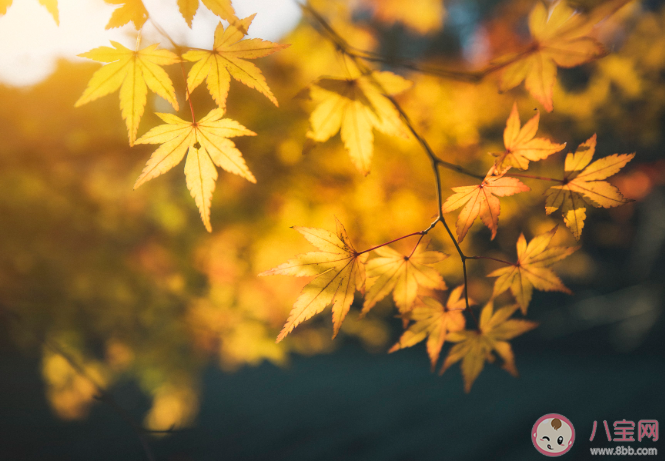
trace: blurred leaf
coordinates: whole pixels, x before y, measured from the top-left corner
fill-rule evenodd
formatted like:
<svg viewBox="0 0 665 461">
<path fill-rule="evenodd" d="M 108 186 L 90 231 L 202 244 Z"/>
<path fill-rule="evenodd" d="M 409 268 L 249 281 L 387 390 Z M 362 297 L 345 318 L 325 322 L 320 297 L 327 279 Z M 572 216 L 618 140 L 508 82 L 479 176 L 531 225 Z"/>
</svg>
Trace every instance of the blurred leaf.
<svg viewBox="0 0 665 461">
<path fill-rule="evenodd" d="M 390 72 L 372 72 L 374 73 L 353 79 L 322 78 L 313 84 L 312 93 L 314 98 L 322 100 L 310 117 L 311 131 L 307 133 L 307 137 L 317 142 L 324 142 L 341 130 L 341 138 L 356 168 L 364 175 L 369 174 L 373 150 L 373 127 L 388 135 L 408 137 L 408 133 L 402 123 L 399 114 L 386 96 L 401 93 L 410 87 L 412 83 Z"/>
<path fill-rule="evenodd" d="M 136 30 L 140 30 L 143 26 L 148 18 L 148 13 L 142 1 L 140 0 L 104 0 L 106 3 L 118 5 L 124 5 L 115 10 L 105 28 L 107 30 L 120 27 L 133 21 Z"/>
<path fill-rule="evenodd" d="M 555 2 L 548 13 L 544 3 L 539 1 L 529 15 L 529 28 L 535 43 L 529 50 L 514 58 L 514 62 L 504 69 L 501 78 L 500 87 L 501 91 L 506 91 L 515 87 L 525 80 L 525 87 L 535 99 L 539 101 L 549 113 L 553 110 L 552 94 L 557 72 L 557 66 L 566 68 L 575 67 L 603 56 L 606 52 L 605 48 L 593 38 L 586 36 L 590 31 L 591 24 L 569 7 L 563 2 Z"/>
</svg>

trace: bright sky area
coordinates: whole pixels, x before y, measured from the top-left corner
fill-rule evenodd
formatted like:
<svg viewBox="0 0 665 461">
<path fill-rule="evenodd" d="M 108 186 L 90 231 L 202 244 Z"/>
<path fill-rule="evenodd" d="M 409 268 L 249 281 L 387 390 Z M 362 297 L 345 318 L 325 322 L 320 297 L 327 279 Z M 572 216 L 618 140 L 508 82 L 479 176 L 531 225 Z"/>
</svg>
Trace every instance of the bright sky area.
<svg viewBox="0 0 665 461">
<path fill-rule="evenodd" d="M 35 84 L 48 76 L 54 70 L 57 59 L 84 60 L 75 56 L 96 47 L 109 44 L 110 39 L 134 49 L 136 32 L 132 23 L 116 29 L 105 31 L 105 27 L 116 6 L 107 4 L 101 0 L 59 0 L 60 26 L 56 25 L 51 14 L 36 0 L 15 0 L 5 15 L 0 17 L 0 83 L 7 85 L 24 86 Z M 220 20 L 201 4 L 194 19 L 191 31 L 179 13 L 176 0 L 143 0 L 150 14 L 177 43 L 202 48 L 212 48 L 213 31 Z M 249 30 L 249 37 L 258 37 L 273 41 L 277 40 L 292 29 L 300 19 L 300 11 L 294 0 L 242 0 L 233 2 L 238 17 L 242 18 L 254 13 L 258 13 Z M 143 36 L 145 41 L 151 43 L 158 42 L 168 47 L 168 41 L 161 37 L 148 21 L 144 27 Z"/>
</svg>

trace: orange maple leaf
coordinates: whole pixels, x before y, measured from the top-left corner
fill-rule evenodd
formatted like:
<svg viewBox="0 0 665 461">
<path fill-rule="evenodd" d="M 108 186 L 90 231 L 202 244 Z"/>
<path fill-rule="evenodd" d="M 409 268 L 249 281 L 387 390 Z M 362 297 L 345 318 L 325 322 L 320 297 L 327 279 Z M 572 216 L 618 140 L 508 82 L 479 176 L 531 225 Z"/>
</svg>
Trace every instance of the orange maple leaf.
<svg viewBox="0 0 665 461">
<path fill-rule="evenodd" d="M 324 229 L 301 227 L 293 227 L 321 251 L 303 254 L 259 275 L 263 276 L 270 275 L 315 276 L 313 280 L 303 288 L 290 313 L 287 321 L 277 338 L 278 343 L 297 326 L 332 304 L 334 332 L 333 338 L 337 335 L 343 321 L 351 306 L 356 290 L 362 290 L 365 283 L 365 262 L 369 253 L 360 254 L 354 248 L 342 224 L 336 219 L 337 229 L 335 234 Z"/>
<path fill-rule="evenodd" d="M 420 304 L 416 305 L 412 310 L 403 314 L 405 320 L 414 322 L 402 335 L 399 340 L 388 352 L 391 353 L 404 348 L 412 346 L 427 338 L 427 351 L 430 358 L 432 371 L 435 367 L 448 332 L 461 331 L 465 325 L 465 320 L 462 312 L 466 305 L 463 295 L 464 286 L 460 285 L 451 291 L 445 307 L 438 301 L 430 297 L 423 297 Z M 469 304 L 472 305 L 476 302 L 469 298 Z"/>
<path fill-rule="evenodd" d="M 589 165 L 595 152 L 596 142 L 596 134 L 579 146 L 576 152 L 568 154 L 565 161 L 563 185 L 553 186 L 546 191 L 546 211 L 548 215 L 560 208 L 567 226 L 578 241 L 581 235 L 586 215 L 586 204 L 606 208 L 615 207 L 631 201 L 625 198 L 616 187 L 603 180 L 617 173 L 633 158 L 636 154 L 614 154 L 596 161 Z"/>
<path fill-rule="evenodd" d="M 455 193 L 446 200 L 442 208 L 442 213 L 447 213 L 465 205 L 457 218 L 457 236 L 461 244 L 471 226 L 477 217 L 492 231 L 492 240 L 496 236 L 500 211 L 500 203 L 498 197 L 510 196 L 520 192 L 528 191 L 531 189 L 516 178 L 503 177 L 510 167 L 498 173 L 496 167 L 492 166 L 481 184 L 477 186 L 468 186 L 456 187 L 452 189 Z"/>
<path fill-rule="evenodd" d="M 500 154 L 491 154 L 497 157 L 496 164 L 497 169 L 501 169 L 506 164 L 524 170 L 528 169 L 529 161 L 536 161 L 544 159 L 553 154 L 563 149 L 566 144 L 555 144 L 544 138 L 534 138 L 538 129 L 540 115 L 537 113 L 527 122 L 520 129 L 520 120 L 516 102 L 514 104 L 512 110 L 507 122 L 503 137 L 506 151 Z"/>
<path fill-rule="evenodd" d="M 450 349 L 440 373 L 442 373 L 458 361 L 462 360 L 461 369 L 464 381 L 465 392 L 469 392 L 473 383 L 483 369 L 485 361 L 492 363 L 495 359 L 493 352 L 497 353 L 503 361 L 503 368 L 514 376 L 518 375 L 511 346 L 508 340 L 524 333 L 536 327 L 537 323 L 524 320 L 508 319 L 519 306 L 513 305 L 503 307 L 494 312 L 493 304 L 491 300 L 483 309 L 479 318 L 479 330 L 465 330 L 457 332 L 452 332 L 447 336 L 448 341 L 458 343 Z"/>
<path fill-rule="evenodd" d="M 533 288 L 544 291 L 559 291 L 572 294 L 569 289 L 564 286 L 562 282 L 549 267 L 555 263 L 565 258 L 578 249 L 578 247 L 558 247 L 548 248 L 551 241 L 557 230 L 557 225 L 550 231 L 535 237 L 527 244 L 524 234 L 520 235 L 517 242 L 517 262 L 513 265 L 498 269 L 489 274 L 488 277 L 498 277 L 494 284 L 493 298 L 510 288 L 524 314 L 526 314 L 532 295 Z"/>
<path fill-rule="evenodd" d="M 516 60 L 505 68 L 501 76 L 500 87 L 501 91 L 512 89 L 524 81 L 526 89 L 537 99 L 549 113 L 553 110 L 552 94 L 557 72 L 557 66 L 566 68 L 575 67 L 605 55 L 606 51 L 602 44 L 587 35 L 591 30 L 593 23 L 587 20 L 562 2 L 554 3 L 549 13 L 542 2 L 537 2 L 529 17 L 529 27 L 533 40 L 533 45 Z"/>
</svg>

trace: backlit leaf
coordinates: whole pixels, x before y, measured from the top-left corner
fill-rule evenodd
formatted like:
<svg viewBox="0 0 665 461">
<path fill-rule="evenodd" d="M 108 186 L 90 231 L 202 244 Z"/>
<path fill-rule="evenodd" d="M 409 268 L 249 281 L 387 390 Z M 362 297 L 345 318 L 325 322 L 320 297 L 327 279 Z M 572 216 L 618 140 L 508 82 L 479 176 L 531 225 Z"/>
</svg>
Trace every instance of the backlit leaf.
<svg viewBox="0 0 665 461">
<path fill-rule="evenodd" d="M 255 134 L 233 120 L 221 118 L 224 113 L 219 109 L 214 109 L 205 117 L 195 123 L 185 121 L 172 114 L 157 114 L 165 123 L 154 128 L 135 142 L 139 144 L 161 144 L 148 161 L 135 184 L 134 190 L 146 182 L 168 171 L 179 163 L 187 152 L 185 171 L 187 186 L 198 207 L 203 222 L 207 230 L 211 233 L 210 216 L 211 200 L 218 174 L 215 165 L 229 172 L 240 175 L 249 181 L 255 183 L 255 178 L 247 167 L 241 153 L 228 138 L 238 136 L 250 136 Z"/>
<path fill-rule="evenodd" d="M 124 5 L 115 10 L 105 28 L 107 29 L 117 28 L 129 23 L 130 21 L 134 23 L 136 30 L 140 30 L 143 26 L 148 18 L 148 13 L 144 5 L 141 0 L 105 0 L 106 3 L 117 5 Z"/>
<path fill-rule="evenodd" d="M 491 154 L 497 157 L 496 164 L 497 169 L 501 169 L 505 166 L 512 166 L 524 170 L 528 169 L 529 161 L 536 161 L 544 159 L 553 154 L 563 149 L 565 144 L 555 144 L 548 140 L 543 138 L 534 138 L 538 128 L 540 115 L 537 113 L 527 122 L 520 129 L 520 121 L 516 103 L 514 103 L 512 111 L 508 119 L 504 133 L 504 143 L 506 151 L 500 154 Z"/>
<path fill-rule="evenodd" d="M 366 293 L 364 305 L 361 315 L 365 315 L 376 303 L 392 291 L 395 303 L 401 312 L 409 311 L 415 301 L 419 286 L 431 289 L 444 290 L 446 286 L 439 272 L 430 266 L 444 260 L 448 255 L 434 251 L 424 251 L 425 246 L 419 245 L 413 255 L 409 256 L 401 254 L 386 246 L 373 250 L 380 256 L 368 262 L 367 267 L 367 277 L 376 279 Z"/>
<path fill-rule="evenodd" d="M 579 146 L 576 152 L 568 154 L 565 161 L 563 184 L 552 187 L 546 191 L 546 211 L 548 215 L 561 207 L 564 221 L 578 241 L 583 229 L 586 216 L 586 205 L 589 204 L 595 207 L 612 208 L 629 202 L 616 187 L 603 180 L 617 173 L 633 158 L 635 154 L 614 154 L 596 161 L 589 165 L 595 152 L 596 142 L 596 134 Z"/>
<path fill-rule="evenodd" d="M 178 111 L 178 106 L 173 85 L 168 75 L 160 66 L 176 63 L 180 61 L 177 55 L 167 50 L 157 49 L 157 43 L 137 51 L 133 51 L 116 42 L 110 41 L 114 48 L 102 46 L 79 55 L 99 62 L 109 63 L 95 72 L 83 94 L 74 105 L 78 107 L 115 91 L 120 87 L 120 108 L 128 130 L 130 146 L 135 142 L 139 124 L 146 104 L 148 88 L 169 102 Z"/>
<path fill-rule="evenodd" d="M 183 55 L 184 59 L 195 62 L 189 72 L 187 82 L 190 92 L 206 80 L 209 92 L 220 108 L 225 109 L 231 77 L 263 94 L 277 106 L 278 103 L 267 84 L 259 68 L 247 60 L 266 56 L 289 46 L 277 44 L 260 39 L 252 39 L 242 40 L 245 34 L 241 30 L 247 30 L 255 15 L 243 19 L 237 24 L 231 24 L 225 29 L 221 22 L 217 27 L 212 51 L 202 50 L 190 50 Z"/>
<path fill-rule="evenodd" d="M 52 16 L 57 25 L 59 25 L 59 13 L 57 0 L 39 0 L 39 3 L 44 6 L 47 10 Z"/>
<path fill-rule="evenodd" d="M 6 14 L 8 8 L 12 5 L 13 1 L 14 0 L 0 0 L 0 15 L 2 15 Z"/>
<path fill-rule="evenodd" d="M 435 367 L 448 332 L 461 331 L 465 325 L 465 320 L 462 312 L 465 308 L 465 301 L 463 297 L 464 286 L 462 285 L 451 291 L 445 308 L 441 303 L 430 297 L 423 297 L 421 302 L 411 310 L 403 314 L 403 318 L 413 322 L 402 335 L 399 340 L 388 352 L 391 353 L 404 348 L 412 346 L 427 338 L 427 351 L 430 358 L 432 371 Z M 472 305 L 476 302 L 469 298 L 469 304 Z"/>
<path fill-rule="evenodd" d="M 518 307 L 517 305 L 506 306 L 495 311 L 491 300 L 483 309 L 480 319 L 479 330 L 467 330 L 451 333 L 447 336 L 449 341 L 458 343 L 450 349 L 441 370 L 441 374 L 454 364 L 461 360 L 461 369 L 464 381 L 465 392 L 469 392 L 474 382 L 484 367 L 485 361 L 493 362 L 495 358 L 494 352 L 503 360 L 502 368 L 514 376 L 518 375 L 514 360 L 514 355 L 508 340 L 520 335 L 536 327 L 537 323 L 525 320 L 509 319 Z"/>
<path fill-rule="evenodd" d="M 503 177 L 510 167 L 498 173 L 494 165 L 489 171 L 481 184 L 477 186 L 465 186 L 453 188 L 454 194 L 447 198 L 442 207 L 442 212 L 447 213 L 464 206 L 457 219 L 457 234 L 460 244 L 464 239 L 467 233 L 476 218 L 480 217 L 481 221 L 492 231 L 492 240 L 496 235 L 500 210 L 500 203 L 498 197 L 503 197 L 530 190 L 531 189 L 516 178 Z"/>
<path fill-rule="evenodd" d="M 577 247 L 558 247 L 548 248 L 551 241 L 557 230 L 556 226 L 550 231 L 535 237 L 527 244 L 525 237 L 521 234 L 517 243 L 517 262 L 513 265 L 498 269 L 489 274 L 488 277 L 498 277 L 494 286 L 493 297 L 497 296 L 505 291 L 510 289 L 522 311 L 525 315 L 532 296 L 533 288 L 543 291 L 560 291 L 565 293 L 572 294 L 549 267 L 555 263 L 565 258 L 577 250 Z"/>
<path fill-rule="evenodd" d="M 601 43 L 586 35 L 590 32 L 590 23 L 563 2 L 555 2 L 548 13 L 544 4 L 538 0 L 529 17 L 529 26 L 533 40 L 533 46 L 518 59 L 503 70 L 500 85 L 501 91 L 506 91 L 525 81 L 525 87 L 543 106 L 550 113 L 553 109 L 552 94 L 557 72 L 557 66 L 566 68 L 575 67 L 603 56 L 607 52 Z"/>
<path fill-rule="evenodd" d="M 39 3 L 44 6 L 47 10 L 52 16 L 57 25 L 59 25 L 59 13 L 57 0 L 39 0 Z M 0 0 L 0 16 L 6 14 L 7 9 L 13 4 L 13 0 Z"/>
<path fill-rule="evenodd" d="M 391 95 L 400 93 L 412 86 L 410 82 L 390 72 L 375 72 L 353 79 L 321 78 L 311 88 L 312 97 L 320 102 L 310 116 L 311 130 L 307 133 L 307 137 L 317 142 L 324 142 L 341 130 L 342 140 L 356 168 L 365 176 L 369 173 L 373 150 L 373 127 L 388 135 L 408 137 L 408 133 L 403 124 L 398 113 L 390 101 L 384 94 Z"/>
<path fill-rule="evenodd" d="M 337 335 L 343 321 L 351 306 L 356 290 L 362 290 L 365 283 L 365 263 L 368 253 L 360 254 L 354 249 L 342 224 L 337 219 L 337 230 L 335 234 L 324 229 L 300 227 L 293 227 L 321 251 L 302 254 L 277 267 L 258 274 L 262 276 L 271 275 L 316 276 L 304 289 L 292 308 L 287 321 L 277 338 L 278 343 L 297 326 L 332 304 L 334 332 L 333 338 Z"/>
</svg>

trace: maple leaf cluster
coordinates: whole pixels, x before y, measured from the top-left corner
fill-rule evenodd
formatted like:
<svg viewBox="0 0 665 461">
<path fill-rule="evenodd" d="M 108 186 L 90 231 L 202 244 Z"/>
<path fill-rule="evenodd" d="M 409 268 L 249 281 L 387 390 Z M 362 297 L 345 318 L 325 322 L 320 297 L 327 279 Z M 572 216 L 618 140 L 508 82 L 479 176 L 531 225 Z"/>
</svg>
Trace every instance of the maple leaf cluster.
<svg viewBox="0 0 665 461">
<path fill-rule="evenodd" d="M 573 253 L 577 248 L 549 247 L 557 228 L 536 237 L 527 245 L 523 234 L 517 242 L 517 262 L 488 274 L 488 277 L 498 277 L 492 298 L 482 311 L 476 330 L 464 330 L 466 322 L 463 312 L 476 303 L 465 294 L 466 287 L 462 284 L 451 291 L 445 305 L 435 297 L 423 295 L 423 290 L 448 290 L 445 282 L 438 271 L 432 266 L 445 260 L 448 255 L 435 251 L 426 251 L 420 239 L 411 254 L 404 255 L 384 245 L 359 252 L 353 246 L 343 225 L 338 220 L 336 233 L 316 228 L 295 227 L 308 241 L 320 250 L 300 255 L 259 275 L 287 275 L 299 277 L 315 277 L 303 289 L 277 339 L 279 343 L 300 324 L 332 305 L 333 339 L 339 332 L 343 321 L 349 312 L 356 292 L 361 292 L 365 299 L 360 316 L 365 316 L 376 303 L 391 293 L 407 328 L 390 352 L 412 346 L 426 339 L 427 349 L 432 368 L 436 366 L 445 341 L 460 342 L 449 351 L 441 372 L 460 359 L 464 359 L 462 367 L 467 392 L 493 350 L 504 360 L 504 368 L 513 374 L 517 374 L 511 347 L 506 341 L 535 327 L 536 323 L 508 318 L 521 306 L 524 315 L 530 302 L 533 288 L 546 291 L 556 290 L 571 293 L 549 267 Z M 492 315 L 493 299 L 510 288 L 518 304 L 503 307 Z M 368 260 L 371 253 L 375 258 Z"/>
<path fill-rule="evenodd" d="M 632 159 L 634 154 L 615 154 L 590 164 L 595 148 L 595 135 L 566 158 L 564 178 L 544 178 L 510 171 L 528 169 L 531 163 L 547 159 L 567 146 L 537 135 L 541 115 L 537 113 L 522 126 L 515 102 L 503 132 L 504 152 L 491 154 L 497 159 L 479 184 L 455 187 L 452 195 L 442 200 L 440 186 L 438 193 L 441 206 L 439 217 L 427 230 L 396 239 L 421 235 L 411 254 L 404 255 L 387 246 L 390 242 L 359 252 L 353 247 L 343 226 L 338 221 L 336 235 L 322 229 L 297 228 L 320 252 L 306 253 L 260 275 L 314 276 L 313 280 L 305 286 L 277 340 L 281 341 L 299 324 L 332 305 L 335 338 L 357 292 L 363 296 L 361 318 L 391 292 L 406 329 L 390 353 L 425 340 L 432 368 L 436 366 L 445 341 L 458 343 L 449 350 L 441 372 L 460 360 L 467 393 L 487 361 L 494 361 L 494 352 L 502 359 L 504 368 L 513 375 L 517 373 L 509 340 L 536 327 L 534 322 L 510 318 L 518 308 L 525 316 L 534 290 L 570 292 L 550 267 L 576 251 L 577 247 L 552 247 L 551 243 L 558 226 L 528 241 L 522 233 L 517 242 L 517 259 L 515 263 L 500 260 L 505 266 L 486 274 L 496 279 L 491 298 L 482 310 L 474 329 L 465 329 L 474 302 L 468 295 L 465 266 L 464 284 L 451 291 L 445 303 L 438 296 L 429 296 L 435 290 L 447 290 L 447 285 L 433 265 L 443 261 L 448 255 L 425 249 L 420 240 L 440 221 L 447 228 L 443 215 L 462 208 L 457 217 L 455 239 L 450 235 L 463 263 L 471 259 L 495 259 L 465 255 L 460 247 L 477 218 L 496 236 L 501 208 L 499 199 L 531 190 L 520 177 L 559 183 L 546 191 L 545 210 L 548 215 L 562 207 L 565 222 L 575 238 L 580 240 L 586 203 L 598 207 L 612 207 L 628 202 L 616 188 L 603 180 L 616 173 Z M 309 86 L 310 96 L 319 103 L 311 113 L 308 139 L 324 143 L 338 132 L 354 166 L 365 176 L 369 173 L 373 154 L 374 128 L 388 135 L 406 137 L 415 136 L 432 161 L 439 182 L 438 165 L 455 167 L 437 157 L 410 122 L 395 97 L 411 88 L 411 82 L 393 73 L 373 71 L 361 62 L 362 57 L 332 32 L 334 41 L 353 65 L 350 73 L 360 75 L 343 78 L 320 78 Z M 561 3 L 555 3 L 549 11 L 539 2 L 529 15 L 529 27 L 534 41 L 524 53 L 499 60 L 494 69 L 501 69 L 500 90 L 509 90 L 525 80 L 527 90 L 549 111 L 553 111 L 552 94 L 557 67 L 573 67 L 603 56 L 606 51 L 600 43 L 588 35 L 603 15 L 585 18 Z M 516 302 L 494 310 L 494 299 L 509 290 Z"/>
<path fill-rule="evenodd" d="M 337 220 L 335 232 L 312 227 L 295 227 L 318 251 L 303 254 L 260 274 L 312 277 L 302 290 L 276 340 L 281 341 L 302 323 L 332 305 L 333 337 L 337 336 L 358 292 L 363 296 L 361 318 L 391 293 L 405 330 L 391 352 L 425 341 L 432 368 L 436 367 L 446 341 L 456 344 L 449 349 L 440 372 L 460 361 L 467 392 L 487 361 L 493 361 L 495 352 L 512 375 L 517 373 L 509 340 L 537 326 L 531 321 L 510 318 L 519 308 L 525 316 L 534 290 L 571 292 L 552 270 L 552 266 L 574 252 L 576 248 L 550 246 L 558 226 L 527 241 L 523 233 L 518 239 L 516 262 L 463 254 L 461 246 L 478 218 L 491 232 L 491 240 L 498 234 L 501 199 L 531 191 L 522 178 L 558 183 L 546 190 L 545 211 L 548 215 L 561 208 L 565 224 L 578 241 L 581 237 L 587 205 L 608 208 L 628 202 L 615 186 L 604 180 L 622 169 L 635 154 L 616 154 L 591 162 L 597 144 L 595 135 L 565 158 L 563 178 L 544 178 L 519 172 L 562 151 L 567 145 L 537 136 L 540 120 L 539 111 L 522 126 L 516 101 L 513 105 L 503 133 L 504 152 L 498 153 L 486 174 L 477 174 L 437 156 L 398 102 L 413 87 L 413 82 L 396 73 L 372 69 L 365 61 L 381 60 L 375 55 L 350 46 L 310 5 L 302 5 L 343 55 L 346 77 L 317 77 L 305 90 L 316 104 L 311 112 L 304 150 L 328 141 L 338 133 L 354 167 L 363 175 L 369 175 L 374 155 L 375 131 L 417 142 L 430 159 L 435 175 L 439 209 L 437 218 L 428 228 L 361 251 L 356 250 L 342 224 Z M 257 181 L 231 138 L 257 134 L 235 121 L 224 117 L 232 78 L 264 95 L 276 107 L 278 103 L 261 71 L 251 60 L 267 56 L 288 46 L 245 37 L 255 15 L 238 19 L 229 0 L 201 0 L 206 7 L 229 24 L 216 26 L 212 50 L 190 49 L 171 43 L 174 50 L 160 49 L 157 43 L 140 49 L 140 32 L 135 51 L 115 42 L 80 55 L 105 64 L 93 76 L 77 103 L 77 107 L 119 90 L 121 112 L 128 132 L 129 144 L 158 144 L 133 187 L 138 187 L 178 165 L 185 158 L 185 182 L 199 210 L 204 227 L 211 233 L 210 207 L 220 167 L 253 183 Z M 465 74 L 475 78 L 498 72 L 499 90 L 508 91 L 523 83 L 530 94 L 550 113 L 553 109 L 553 91 L 558 67 L 575 67 L 606 55 L 607 51 L 593 35 L 597 24 L 612 12 L 610 7 L 599 8 L 597 13 L 585 17 L 559 1 L 548 9 L 538 1 L 527 19 L 532 40 L 522 52 L 497 58 L 485 71 Z M 165 99 L 177 112 L 180 108 L 173 83 L 163 67 L 176 64 L 182 66 L 186 100 L 190 107 L 192 121 L 167 113 L 156 114 L 165 122 L 138 136 L 149 90 Z M 448 287 L 437 266 L 449 256 L 429 249 L 423 239 L 439 222 L 445 227 L 463 263 L 464 283 L 443 296 Z M 465 262 L 475 259 L 492 259 L 505 265 L 485 275 L 496 278 L 492 295 L 485 304 L 477 321 L 471 307 L 477 304 L 469 295 Z M 389 23 L 399 21 L 425 34 L 442 26 L 436 21 L 424 26 L 419 14 L 395 14 L 405 9 L 398 2 L 364 1 L 378 18 Z M 106 0 L 117 6 L 106 28 L 119 27 L 132 22 L 139 31 L 151 17 L 141 0 Z M 453 194 L 444 199 L 440 166 L 477 178 L 481 182 L 452 188 Z M 189 94 L 204 83 L 217 108 L 197 119 Z M 199 5 L 199 0 L 178 0 L 179 11 L 190 28 Z M 413 250 L 405 255 L 387 246 L 396 240 L 420 236 Z M 495 310 L 494 301 L 509 290 L 515 302 Z M 443 216 L 458 209 L 455 239 Z M 429 7 L 443 17 L 441 2 L 428 2 Z M 612 8 L 623 3 L 613 0 Z M 409 62 L 407 68 L 419 70 Z"/>
<path fill-rule="evenodd" d="M 168 171 L 181 162 L 186 153 L 185 172 L 187 186 L 199 210 L 204 226 L 211 233 L 210 209 L 219 167 L 255 183 L 256 179 L 247 166 L 241 153 L 229 138 L 237 136 L 252 136 L 256 134 L 233 120 L 224 118 L 231 77 L 263 94 L 277 106 L 278 102 L 270 90 L 259 68 L 247 60 L 264 57 L 288 46 L 259 39 L 244 39 L 255 15 L 239 20 L 229 0 L 202 0 L 204 5 L 219 17 L 230 23 L 225 29 L 221 21 L 215 30 L 212 50 L 193 49 L 182 53 L 180 47 L 176 47 L 177 53 L 159 48 L 156 43 L 140 49 L 138 39 L 136 51 L 112 41 L 113 48 L 101 46 L 79 56 L 107 64 L 95 72 L 83 94 L 76 103 L 77 107 L 119 90 L 121 114 L 127 125 L 130 146 L 137 144 L 160 144 L 147 163 L 134 188 Z M 165 122 L 137 139 L 138 130 L 147 100 L 148 89 L 165 99 L 178 111 L 179 107 L 173 84 L 162 65 L 182 64 L 185 60 L 193 63 L 186 80 L 186 97 L 190 105 L 192 121 L 186 121 L 174 114 L 156 114 Z M 139 31 L 150 17 L 141 0 L 107 0 L 122 7 L 115 9 L 106 29 L 123 26 L 131 21 Z M 189 94 L 205 80 L 211 97 L 219 106 L 197 121 Z M 199 6 L 198 0 L 184 0 L 178 2 L 181 14 L 189 26 Z"/>
</svg>

